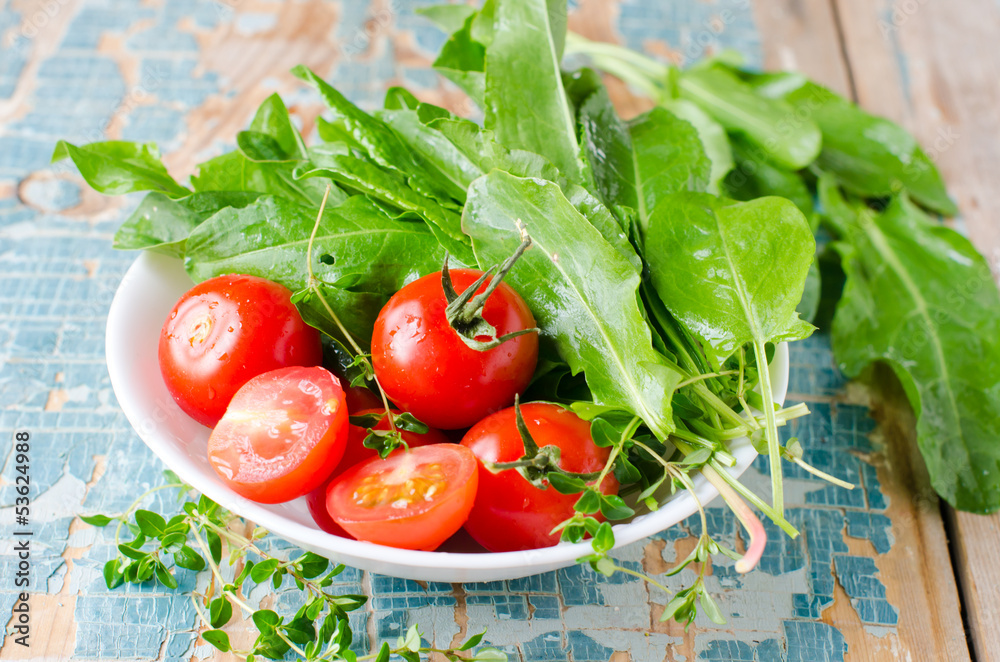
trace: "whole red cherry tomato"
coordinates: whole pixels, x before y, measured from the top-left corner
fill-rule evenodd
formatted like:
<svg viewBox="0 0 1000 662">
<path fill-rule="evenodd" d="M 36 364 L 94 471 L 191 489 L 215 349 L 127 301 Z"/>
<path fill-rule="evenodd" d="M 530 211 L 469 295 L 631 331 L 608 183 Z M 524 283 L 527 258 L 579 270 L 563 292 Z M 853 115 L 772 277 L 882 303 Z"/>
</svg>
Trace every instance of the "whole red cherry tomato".
<svg viewBox="0 0 1000 662">
<path fill-rule="evenodd" d="M 193 287 L 176 304 L 162 328 L 158 350 L 161 373 L 171 396 L 185 412 L 200 423 L 212 427 L 219 421 L 234 394 L 251 378 L 274 369 L 289 366 L 317 366 L 323 361 L 319 332 L 306 325 L 290 300 L 291 292 L 280 284 L 249 275 L 224 275 L 207 280 Z"/>
<path fill-rule="evenodd" d="M 423 446 L 392 454 L 385 459 L 374 458 L 348 469 L 331 483 L 327 496 L 327 508 L 332 518 L 355 538 L 378 544 L 406 549 L 433 550 L 460 529 L 468 516 L 477 491 L 478 475 L 476 459 L 468 449 L 460 445 L 448 443 Z"/>
<path fill-rule="evenodd" d="M 517 428 L 515 408 L 508 408 L 484 419 L 469 430 L 461 443 L 472 451 L 479 460 L 479 487 L 474 506 L 464 529 L 491 553 L 547 547 L 558 543 L 560 536 L 551 534 L 552 529 L 574 514 L 573 506 L 580 495 L 564 495 L 552 488 L 541 489 L 533 485 L 515 469 L 507 469 L 494 474 L 482 463 L 500 463 L 518 461 L 526 452 Z M 611 449 L 595 446 L 590 433 L 590 424 L 572 412 L 557 405 L 546 403 L 528 403 L 520 406 L 527 429 L 539 447 L 550 445 L 557 446 L 561 451 L 559 467 L 568 472 L 586 474 L 600 472 L 608 460 Z M 598 487 L 602 493 L 608 495 L 617 493 L 619 483 L 610 472 Z"/>
<path fill-rule="evenodd" d="M 512 404 L 515 396 L 528 386 L 537 363 L 538 341 L 536 332 L 518 336 L 484 352 L 469 348 L 449 323 L 444 312 L 447 305 L 439 271 L 412 282 L 394 294 L 377 317 L 372 338 L 372 359 L 377 378 L 390 400 L 432 427 L 450 429 L 468 427 L 488 414 Z M 523 299 L 505 283 L 501 283 L 486 301 L 482 317 L 494 327 L 498 336 L 535 327 L 534 319 Z M 450 272 L 456 291 L 461 293 L 483 274 L 479 270 L 455 269 Z M 478 291 L 486 290 L 488 280 Z"/>
<path fill-rule="evenodd" d="M 208 444 L 208 460 L 221 478 L 237 493 L 260 503 L 279 503 L 303 496 L 319 486 L 336 467 L 344 454 L 348 433 L 348 417 L 344 393 L 337 378 L 323 367 L 287 367 L 253 377 L 236 393 L 224 415 L 211 434 Z"/>
<path fill-rule="evenodd" d="M 361 462 L 377 457 L 378 453 L 373 449 L 365 447 L 363 443 L 368 433 L 366 428 L 350 424 L 345 452 L 337 467 L 326 481 L 306 496 L 307 506 L 316 524 L 324 531 L 344 537 L 350 537 L 331 517 L 326 507 L 326 494 L 329 484 L 346 470 Z M 401 430 L 400 435 L 410 448 L 439 443 L 449 443 L 448 439 L 438 430 L 432 428 L 422 434 Z M 381 409 L 368 409 L 353 411 L 350 405 L 350 390 L 347 391 L 348 409 L 352 416 L 364 416 L 370 414 L 382 414 L 381 419 L 372 428 L 378 430 L 389 430 L 388 418 Z"/>
</svg>

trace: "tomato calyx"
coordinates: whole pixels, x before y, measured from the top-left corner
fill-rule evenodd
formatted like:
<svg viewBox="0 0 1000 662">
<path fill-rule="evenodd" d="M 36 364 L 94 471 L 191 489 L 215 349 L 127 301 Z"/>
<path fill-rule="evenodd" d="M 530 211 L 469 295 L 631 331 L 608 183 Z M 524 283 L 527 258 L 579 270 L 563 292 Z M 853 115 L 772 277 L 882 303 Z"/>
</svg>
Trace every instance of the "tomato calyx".
<svg viewBox="0 0 1000 662">
<path fill-rule="evenodd" d="M 602 472 L 584 473 L 576 473 L 563 470 L 559 465 L 561 450 L 558 446 L 550 445 L 539 447 L 527 428 L 520 407 L 519 396 L 516 396 L 514 405 L 516 426 L 525 450 L 525 455 L 515 461 L 507 462 L 482 462 L 492 474 L 511 469 L 518 471 L 529 483 L 540 489 L 547 489 L 554 474 L 558 476 L 555 483 L 562 484 L 567 483 L 562 478 L 591 481 L 600 477 Z"/>
<path fill-rule="evenodd" d="M 496 328 L 484 319 L 483 310 L 487 300 L 523 253 L 532 245 L 532 241 L 522 226 L 518 223 L 523 238 L 522 242 L 511 256 L 500 266 L 499 270 L 482 293 L 476 296 L 477 291 L 499 266 L 495 265 L 485 271 L 481 277 L 459 294 L 455 290 L 450 274 L 448 263 L 450 257 L 446 254 L 441 273 L 442 286 L 448 304 L 444 312 L 449 325 L 467 346 L 478 351 L 486 351 L 492 349 L 513 338 L 540 331 L 535 327 L 511 332 L 498 337 Z M 478 339 L 486 336 L 485 342 Z"/>
<path fill-rule="evenodd" d="M 386 430 L 375 429 L 375 426 L 386 416 L 385 412 L 379 411 L 349 417 L 350 424 L 359 427 L 366 428 L 367 434 L 363 442 L 363 446 L 377 451 L 380 457 L 384 459 L 400 446 L 409 451 L 409 446 L 403 438 L 401 432 L 404 431 L 416 434 L 426 434 L 430 430 L 429 426 L 419 420 L 409 412 L 395 413 L 390 412 L 390 429 Z"/>
</svg>

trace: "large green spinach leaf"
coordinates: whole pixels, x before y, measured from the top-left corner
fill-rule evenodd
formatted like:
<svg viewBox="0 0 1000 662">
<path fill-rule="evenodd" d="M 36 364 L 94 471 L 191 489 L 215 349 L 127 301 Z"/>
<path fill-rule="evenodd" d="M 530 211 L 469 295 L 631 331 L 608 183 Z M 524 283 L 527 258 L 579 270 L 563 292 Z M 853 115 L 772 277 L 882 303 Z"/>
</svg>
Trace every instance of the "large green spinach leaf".
<svg viewBox="0 0 1000 662">
<path fill-rule="evenodd" d="M 742 134 L 755 144 L 766 151 L 772 161 L 784 167 L 797 170 L 808 166 L 820 154 L 821 136 L 819 128 L 810 118 L 798 116 L 794 107 L 780 99 L 771 99 L 757 94 L 751 86 L 729 71 L 719 66 L 703 66 L 688 70 L 679 75 L 678 84 L 681 97 L 695 103 L 729 131 Z"/>
<path fill-rule="evenodd" d="M 859 203 L 851 204 L 843 199 L 832 179 L 824 178 L 819 189 L 827 220 L 842 239 L 833 245 L 840 254 L 847 281 L 833 321 L 832 342 L 835 357 L 842 371 L 849 377 L 858 376 L 872 361 L 885 361 L 900 379 L 917 417 L 917 441 L 937 493 L 958 509 L 981 513 L 994 512 L 1000 508 L 1000 299 L 988 265 L 965 237 L 932 221 L 904 197 L 896 197 L 881 215 Z"/>
<path fill-rule="evenodd" d="M 543 335 L 552 339 L 575 374 L 583 370 L 596 403 L 630 411 L 641 417 L 655 434 L 664 440 L 673 428 L 670 397 L 682 376 L 675 366 L 652 348 L 651 334 L 636 299 L 640 276 L 633 265 L 614 249 L 564 195 L 558 185 L 542 180 L 520 178 L 495 170 L 472 183 L 463 217 L 463 225 L 472 238 L 480 265 L 497 264 L 514 251 L 521 239 L 515 222 L 520 220 L 535 243 L 521 258 L 507 277 L 514 288 L 526 294 Z"/>
<path fill-rule="evenodd" d="M 160 158 L 159 150 L 154 143 L 142 143 L 119 141 L 106 141 L 77 146 L 65 141 L 58 141 L 51 160 L 57 162 L 65 158 L 70 158 L 88 184 L 97 191 L 109 195 L 118 195 L 139 191 L 158 191 L 173 197 L 182 197 L 189 195 L 191 191 L 177 183 L 168 173 Z"/>
<path fill-rule="evenodd" d="M 131 250 L 145 249 L 177 257 L 184 257 L 186 239 L 193 230 L 205 220 L 220 210 L 227 207 L 241 208 L 251 203 L 259 196 L 255 192 L 211 192 L 197 193 L 183 198 L 173 199 L 159 192 L 154 192 L 147 195 L 136 209 L 117 231 L 114 238 L 114 249 Z"/>
<path fill-rule="evenodd" d="M 805 217 L 790 201 L 775 196 L 742 203 L 721 199 L 708 194 L 684 193 L 662 200 L 651 215 L 645 243 L 645 256 L 649 264 L 652 282 L 673 317 L 701 341 L 705 353 L 717 368 L 744 345 L 752 345 L 758 366 L 767 366 L 766 343 L 805 338 L 814 328 L 799 318 L 796 309 L 803 295 L 807 274 L 815 252 L 815 240 Z M 775 511 L 782 513 L 781 469 L 777 433 L 768 369 L 760 369 L 760 385 L 767 431 Z"/>
<path fill-rule="evenodd" d="M 376 316 L 388 297 L 410 281 L 439 269 L 445 253 L 425 224 L 393 220 L 363 196 L 354 196 L 342 204 L 325 210 L 315 238 L 312 257 L 316 277 L 330 290 L 336 310 L 343 313 L 350 332 L 360 338 L 369 338 Z M 297 292 L 308 286 L 307 249 L 318 210 L 281 198 L 265 196 L 243 209 L 225 208 L 197 227 L 187 240 L 185 266 L 192 279 L 199 281 L 225 273 L 244 273 L 274 280 Z M 328 328 L 323 330 L 336 335 Z"/>
<path fill-rule="evenodd" d="M 953 216 L 959 211 L 948 195 L 938 170 L 911 134 L 900 126 L 886 119 L 874 116 L 824 87 L 801 78 L 772 76 L 755 88 L 762 95 L 780 96 L 797 110 L 799 115 L 814 120 L 822 132 L 822 150 L 816 163 L 822 170 L 832 173 L 846 190 L 864 197 L 884 197 L 905 190 L 913 200 L 939 213 Z M 797 80 L 799 84 L 788 92 L 789 84 Z"/>
<path fill-rule="evenodd" d="M 492 41 L 486 51 L 485 128 L 493 130 L 498 141 L 510 148 L 522 149 L 545 156 L 571 181 L 579 182 L 582 170 L 574 116 L 563 83 L 560 67 L 560 40 L 555 37 L 546 0 L 497 0 Z"/>
</svg>

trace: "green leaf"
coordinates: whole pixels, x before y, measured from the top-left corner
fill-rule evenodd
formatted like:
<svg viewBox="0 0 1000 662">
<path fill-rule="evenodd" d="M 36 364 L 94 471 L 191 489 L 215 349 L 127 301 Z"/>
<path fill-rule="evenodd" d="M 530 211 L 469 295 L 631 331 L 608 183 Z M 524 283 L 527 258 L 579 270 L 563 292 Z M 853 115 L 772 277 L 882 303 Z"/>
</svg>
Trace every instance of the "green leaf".
<svg viewBox="0 0 1000 662">
<path fill-rule="evenodd" d="M 509 148 L 517 148 L 543 155 L 572 181 L 580 182 L 582 169 L 574 117 L 563 84 L 560 67 L 560 38 L 553 33 L 559 31 L 559 26 L 552 23 L 546 0 L 497 0 L 493 39 L 488 48 L 485 65 L 486 74 L 484 127 L 495 132 L 497 140 Z M 562 40 L 566 34 L 563 23 Z"/>
<path fill-rule="evenodd" d="M 126 544 L 119 544 L 118 547 L 119 551 L 125 556 L 134 560 L 142 560 L 148 558 L 149 554 L 145 552 Z"/>
<path fill-rule="evenodd" d="M 281 158 L 306 158 L 306 146 L 299 132 L 292 122 L 286 107 L 280 96 L 276 93 L 268 97 L 258 109 L 250 126 L 250 131 L 271 137 L 277 147 L 277 152 Z"/>
<path fill-rule="evenodd" d="M 335 115 L 334 123 L 339 124 L 376 164 L 403 173 L 409 185 L 417 192 L 441 201 L 448 199 L 448 195 L 431 176 L 427 175 L 421 163 L 388 126 L 376 117 L 362 111 L 328 83 L 304 66 L 300 65 L 292 69 L 292 74 L 314 87 Z"/>
<path fill-rule="evenodd" d="M 641 277 L 632 263 L 625 259 L 570 203 L 556 184 L 514 177 L 495 170 L 472 184 L 462 223 L 472 238 L 480 266 L 501 262 L 521 241 L 515 221 L 521 220 L 534 243 L 506 278 L 517 291 L 533 293 L 529 304 L 544 338 L 552 339 L 574 372 L 584 371 L 596 403 L 629 411 L 641 417 L 657 435 L 666 438 L 672 428 L 670 397 L 681 377 L 676 367 L 653 349 L 651 335 L 635 297 Z"/>
<path fill-rule="evenodd" d="M 231 651 L 231 646 L 228 634 L 221 630 L 215 629 L 213 630 L 206 631 L 201 634 L 202 639 L 213 646 L 220 651 L 225 653 Z"/>
<path fill-rule="evenodd" d="M 591 423 L 590 432 L 594 443 L 599 447 L 605 448 L 613 446 L 619 443 L 621 438 L 621 434 L 613 425 L 603 418 L 596 418 Z"/>
<path fill-rule="evenodd" d="M 470 650 L 479 644 L 482 640 L 486 633 L 486 629 L 483 632 L 472 636 L 458 649 L 463 651 Z"/>
<path fill-rule="evenodd" d="M 140 191 L 158 191 L 174 197 L 184 197 L 192 192 L 178 184 L 168 173 L 160 158 L 159 151 L 154 143 L 137 143 L 121 141 L 108 141 L 79 146 L 63 141 L 58 141 L 52 159 L 53 163 L 69 157 L 90 186 L 99 192 L 109 195 L 119 195 Z"/>
<path fill-rule="evenodd" d="M 781 469 L 778 440 L 765 344 L 807 337 L 814 328 L 799 318 L 795 308 L 801 300 L 807 274 L 815 253 L 815 241 L 806 219 L 791 201 L 777 197 L 761 198 L 752 202 L 736 203 L 705 194 L 685 193 L 663 200 L 652 214 L 646 240 L 646 253 L 653 285 L 674 318 L 701 341 L 703 350 L 717 369 L 740 347 L 752 343 L 758 366 L 765 367 L 760 371 L 775 511 L 782 514 Z M 707 274 L 703 280 L 691 281 L 692 274 Z"/>
<path fill-rule="evenodd" d="M 800 174 L 794 171 L 772 164 L 762 150 L 738 135 L 732 137 L 732 148 L 737 164 L 725 181 L 725 188 L 728 195 L 737 200 L 748 201 L 767 196 L 779 196 L 791 200 L 807 216 L 813 213 L 813 195 Z"/>
<path fill-rule="evenodd" d="M 726 620 L 718 606 L 707 590 L 702 590 L 699 595 L 699 604 L 701 611 L 707 615 L 710 620 L 717 624 L 722 625 L 726 624 Z"/>
<path fill-rule="evenodd" d="M 635 513 L 633 509 L 626 505 L 623 499 L 616 495 L 602 495 L 600 499 L 600 512 L 609 520 L 620 520 L 632 517 Z"/>
<path fill-rule="evenodd" d="M 268 580 L 277 569 L 280 563 L 279 559 L 269 558 L 255 564 L 250 574 L 250 578 L 256 583 L 260 584 Z"/>
<path fill-rule="evenodd" d="M 315 149 L 311 153 L 318 166 L 299 171 L 304 178 L 329 177 L 345 188 L 383 202 L 403 212 L 414 214 L 426 221 L 430 229 L 446 249 L 453 255 L 467 264 L 473 260 L 468 238 L 462 232 L 459 213 L 438 204 L 434 199 L 411 189 L 402 174 L 353 156 L 330 153 L 323 154 Z"/>
<path fill-rule="evenodd" d="M 146 510 L 137 510 L 134 516 L 136 522 L 142 531 L 147 537 L 154 538 L 162 534 L 166 526 L 166 522 L 164 518 L 157 513 Z"/>
<path fill-rule="evenodd" d="M 439 4 L 424 7 L 420 7 L 415 10 L 417 14 L 425 17 L 432 21 L 445 32 L 452 33 L 462 28 L 466 21 L 476 13 L 475 8 L 464 4 L 452 5 Z"/>
<path fill-rule="evenodd" d="M 174 553 L 174 563 L 180 567 L 198 572 L 204 569 L 206 565 L 205 559 L 190 547 L 186 545 L 178 551 Z"/>
<path fill-rule="evenodd" d="M 400 638 L 400 642 L 398 648 L 404 648 L 413 652 L 418 653 L 421 647 L 421 636 L 418 625 L 414 624 L 408 629 L 404 637 Z"/>
<path fill-rule="evenodd" d="M 816 122 L 822 132 L 822 150 L 816 163 L 822 170 L 832 173 L 840 184 L 850 192 L 867 197 L 885 197 L 905 190 L 914 201 L 944 215 L 953 216 L 959 211 L 948 195 L 943 181 L 936 167 L 911 134 L 900 126 L 886 119 L 870 115 L 849 101 L 814 83 L 806 82 L 783 98 L 800 113 Z M 956 138 L 947 134 L 945 140 Z"/>
<path fill-rule="evenodd" d="M 391 652 L 388 642 L 383 642 L 375 659 L 375 662 L 388 662 Z"/>
<path fill-rule="evenodd" d="M 107 561 L 103 568 L 103 575 L 108 589 L 113 589 L 122 584 L 124 580 L 120 557 Z"/>
<path fill-rule="evenodd" d="M 774 163 L 795 170 L 803 168 L 813 162 L 819 154 L 822 140 L 820 130 L 812 120 L 798 116 L 794 107 L 779 99 L 769 99 L 756 94 L 752 87 L 721 67 L 711 66 L 686 70 L 679 75 L 680 97 L 696 104 L 730 132 L 741 134 L 765 152 Z"/>
<path fill-rule="evenodd" d="M 327 182 L 316 180 L 298 180 L 293 176 L 297 161 L 257 162 L 248 159 L 242 152 L 234 151 L 219 156 L 200 164 L 198 174 L 191 179 L 196 192 L 236 192 L 277 195 L 299 203 L 318 207 L 325 193 Z M 346 199 L 347 195 L 334 185 L 328 205 L 336 205 Z"/>
<path fill-rule="evenodd" d="M 295 560 L 300 569 L 301 574 L 304 578 L 309 579 L 316 577 L 325 572 L 329 565 L 329 560 L 319 555 L 312 552 L 306 552 Z"/>
<path fill-rule="evenodd" d="M 833 321 L 832 344 L 838 365 L 847 377 L 858 376 L 871 362 L 886 362 L 899 378 L 917 417 L 917 443 L 926 463 L 933 488 L 956 509 L 988 514 L 1000 508 L 1000 357 L 1000 297 L 987 264 L 965 237 L 932 221 L 904 197 L 894 199 L 883 214 L 876 214 L 861 203 L 847 204 L 828 178 L 820 183 L 821 202 L 842 240 L 834 245 L 840 254 L 847 281 Z"/>
<path fill-rule="evenodd" d="M 324 284 L 321 289 L 350 330 L 362 338 L 369 337 L 376 316 L 389 297 L 415 276 L 439 271 L 445 253 L 425 225 L 390 219 L 365 198 L 357 195 L 338 207 L 326 209 L 314 242 L 313 265 L 316 276 L 325 283 L 349 282 L 350 290 Z M 317 211 L 283 199 L 265 196 L 246 208 L 224 210 L 200 226 L 188 239 L 186 267 L 193 279 L 200 281 L 223 273 L 241 273 L 268 278 L 298 292 L 307 286 L 306 254 Z M 310 302 L 303 300 L 299 308 L 309 324 L 326 318 L 318 300 L 309 305 L 311 312 L 302 308 Z M 318 327 L 332 336 L 338 335 L 332 322 Z M 321 260 L 324 255 L 334 256 L 332 262 Z"/>
<path fill-rule="evenodd" d="M 441 184 L 451 197 L 464 204 L 466 197 L 466 189 L 473 180 L 482 174 L 481 170 L 450 141 L 439 131 L 423 123 L 417 110 L 388 110 L 377 113 L 378 117 L 388 125 L 420 160 L 424 166 Z"/>
<path fill-rule="evenodd" d="M 262 634 L 266 634 L 272 632 L 280 625 L 282 620 L 280 616 L 272 610 L 262 609 L 254 612 L 252 616 L 255 625 Z M 259 563 L 257 567 L 261 565 Z"/>
<path fill-rule="evenodd" d="M 803 338 L 811 333 L 812 327 L 798 318 L 794 308 L 801 299 L 807 272 L 815 251 L 815 242 L 807 221 L 791 202 L 777 197 L 763 198 L 750 202 L 738 203 L 703 194 L 680 194 L 665 200 L 653 212 L 646 242 L 646 255 L 650 265 L 653 284 L 674 317 L 701 341 L 717 368 L 739 348 L 753 342 L 764 343 Z M 707 279 L 692 282 L 691 273 L 711 274 Z"/>
<path fill-rule="evenodd" d="M 672 193 L 684 191 L 704 191 L 708 185 L 711 172 L 711 166 L 695 127 L 662 108 L 655 108 L 627 123 L 631 139 L 634 188 L 618 202 L 636 209 L 643 231 L 647 228 L 649 215 L 662 198 Z"/>
<path fill-rule="evenodd" d="M 282 630 L 291 641 L 297 644 L 303 645 L 315 639 L 316 635 L 315 629 L 311 621 L 305 618 L 300 617 L 293 620 L 281 628 Z"/>
<path fill-rule="evenodd" d="M 719 195 L 722 182 L 735 165 L 729 138 L 724 128 L 697 105 L 684 99 L 677 98 L 663 101 L 661 105 L 677 117 L 690 123 L 696 130 L 706 156 L 710 163 L 709 181 L 705 191 Z"/>
<path fill-rule="evenodd" d="M 429 125 L 434 129 L 441 132 L 460 152 L 484 174 L 494 169 L 501 169 L 520 177 L 536 177 L 556 182 L 561 180 L 560 174 L 553 164 L 542 156 L 525 150 L 509 149 L 497 141 L 494 133 L 469 120 L 453 118 L 442 118 L 431 121 Z"/>
<path fill-rule="evenodd" d="M 495 648 L 489 647 L 478 650 L 470 659 L 471 661 L 482 662 L 508 662 L 508 657 L 506 653 Z"/>
<path fill-rule="evenodd" d="M 600 496 L 596 490 L 588 489 L 583 492 L 574 505 L 574 510 L 584 514 L 592 514 L 598 512 L 601 506 L 601 501 Z"/>
<path fill-rule="evenodd" d="M 177 580 L 170 572 L 162 562 L 156 561 L 154 568 L 157 579 L 166 587 L 170 589 L 176 589 L 178 586 Z"/>
<path fill-rule="evenodd" d="M 206 531 L 206 538 L 212 558 L 215 562 L 217 564 L 221 563 L 222 555 L 222 541 L 219 535 L 212 531 Z"/>
<path fill-rule="evenodd" d="M 607 522 L 602 522 L 592 540 L 592 546 L 595 551 L 600 554 L 611 550 L 614 546 L 615 542 L 614 533 L 611 524 Z"/>
<path fill-rule="evenodd" d="M 99 527 L 104 527 L 115 519 L 102 514 L 94 514 L 96 515 L 84 516 L 80 515 L 80 519 L 84 522 L 91 525 Z"/>
<path fill-rule="evenodd" d="M 210 623 L 212 628 L 220 628 L 227 624 L 231 618 L 233 613 L 232 605 L 226 597 L 221 596 L 211 601 L 209 607 Z"/>
<path fill-rule="evenodd" d="M 586 483 L 580 478 L 573 476 L 569 476 L 556 471 L 548 473 L 546 477 L 553 488 L 562 494 L 575 494 L 586 490 Z"/>
<path fill-rule="evenodd" d="M 173 533 L 166 533 L 161 540 L 161 546 L 164 552 L 173 554 L 179 551 L 185 544 L 187 540 L 187 536 L 186 533 L 175 532 Z"/>
<path fill-rule="evenodd" d="M 450 80 L 468 95 L 471 100 L 481 108 L 485 107 L 485 61 L 486 51 L 484 45 L 473 39 L 472 34 L 476 15 L 470 15 L 460 29 L 455 31 L 443 46 L 432 67 L 440 74 Z"/>
</svg>

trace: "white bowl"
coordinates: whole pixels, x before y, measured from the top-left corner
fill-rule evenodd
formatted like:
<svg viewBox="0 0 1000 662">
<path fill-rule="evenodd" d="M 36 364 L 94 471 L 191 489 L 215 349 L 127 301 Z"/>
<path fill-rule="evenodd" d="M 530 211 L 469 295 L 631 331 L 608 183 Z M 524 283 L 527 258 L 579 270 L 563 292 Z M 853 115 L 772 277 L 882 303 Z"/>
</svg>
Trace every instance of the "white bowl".
<svg viewBox="0 0 1000 662">
<path fill-rule="evenodd" d="M 589 543 L 563 544 L 543 549 L 503 553 L 403 550 L 343 538 L 325 533 L 314 524 L 303 498 L 277 505 L 258 504 L 234 493 L 219 479 L 207 461 L 206 444 L 211 431 L 186 415 L 172 399 L 161 377 L 156 353 L 161 326 L 179 297 L 193 285 L 178 259 L 145 252 L 135 261 L 122 280 L 109 311 L 106 340 L 107 361 L 112 385 L 123 412 L 143 440 L 179 477 L 227 509 L 262 526 L 286 540 L 338 562 L 378 573 L 416 580 L 447 582 L 479 582 L 518 578 L 569 566 L 591 549 Z M 614 526 L 617 546 L 627 545 L 674 525 L 696 512 L 696 501 L 687 491 L 667 500 L 658 510 Z M 774 398 L 783 402 L 787 387 L 789 366 L 787 346 L 779 345 L 771 365 Z M 730 472 L 739 477 L 757 455 L 747 439 L 736 440 L 729 446 L 738 463 Z M 718 493 L 700 474 L 694 477 L 697 496 L 704 505 L 716 497 Z M 448 549 L 472 549 L 468 542 L 452 544 Z"/>
</svg>

